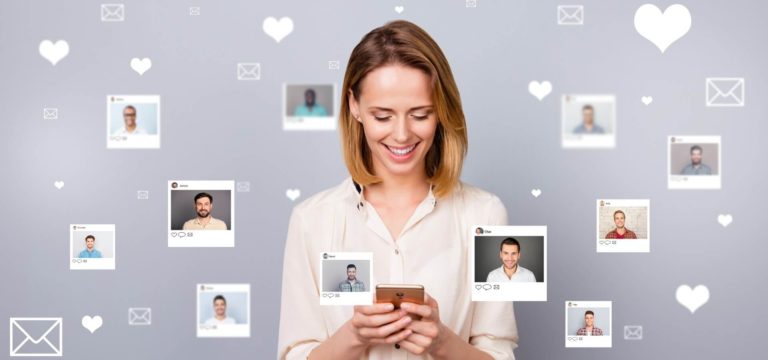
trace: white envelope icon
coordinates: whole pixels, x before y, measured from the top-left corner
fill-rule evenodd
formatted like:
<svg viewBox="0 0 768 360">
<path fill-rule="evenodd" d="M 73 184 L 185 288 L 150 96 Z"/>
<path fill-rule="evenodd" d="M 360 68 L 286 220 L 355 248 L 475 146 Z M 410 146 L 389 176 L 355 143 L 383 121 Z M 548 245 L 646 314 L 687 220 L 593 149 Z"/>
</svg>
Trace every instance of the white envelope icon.
<svg viewBox="0 0 768 360">
<path fill-rule="evenodd" d="M 642 326 L 638 325 L 628 325 L 624 327 L 624 339 L 627 340 L 642 340 L 643 335 L 643 331 Z"/>
<path fill-rule="evenodd" d="M 43 111 L 43 118 L 47 120 L 53 120 L 58 119 L 58 108 L 44 108 Z"/>
<path fill-rule="evenodd" d="M 745 83 L 744 78 L 706 78 L 706 105 L 709 107 L 744 107 Z"/>
<path fill-rule="evenodd" d="M 558 5 L 558 25 L 583 25 L 584 21 L 584 9 L 583 5 Z"/>
<path fill-rule="evenodd" d="M 61 357 L 63 353 L 62 349 L 63 341 L 63 323 L 62 318 L 16 318 L 12 317 L 10 320 L 10 357 L 17 357 L 44 356 L 54 356 Z"/>
<path fill-rule="evenodd" d="M 125 15 L 125 8 L 124 4 L 101 4 L 101 20 L 104 22 L 117 22 L 124 21 Z"/>
<path fill-rule="evenodd" d="M 129 325 L 151 325 L 151 308 L 129 308 Z"/>
<path fill-rule="evenodd" d="M 260 80 L 260 63 L 237 63 L 237 76 L 238 80 Z"/>
</svg>

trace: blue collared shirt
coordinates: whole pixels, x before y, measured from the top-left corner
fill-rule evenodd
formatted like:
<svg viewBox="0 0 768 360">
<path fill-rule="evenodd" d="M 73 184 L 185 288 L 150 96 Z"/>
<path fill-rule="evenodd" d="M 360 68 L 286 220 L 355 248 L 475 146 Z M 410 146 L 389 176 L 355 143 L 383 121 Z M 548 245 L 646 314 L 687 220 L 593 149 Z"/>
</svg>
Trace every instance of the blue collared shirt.
<svg viewBox="0 0 768 360">
<path fill-rule="evenodd" d="M 586 126 L 583 124 L 581 124 L 575 128 L 573 132 L 575 134 L 602 134 L 604 133 L 604 129 L 598 125 L 597 124 L 593 124 L 591 131 L 587 130 Z"/>
<path fill-rule="evenodd" d="M 97 250 L 95 249 L 89 252 L 86 248 L 85 250 L 81 251 L 78 257 L 81 258 L 102 258 L 102 254 Z"/>
<path fill-rule="evenodd" d="M 697 167 L 693 166 L 693 164 L 689 164 L 683 168 L 681 172 L 681 175 L 712 175 L 712 171 L 710 167 L 704 164 L 701 164 Z"/>
<path fill-rule="evenodd" d="M 294 111 L 294 116 L 299 117 L 324 117 L 328 116 L 327 111 L 324 106 L 316 104 L 310 108 L 304 104 L 303 104 L 296 107 Z"/>
</svg>

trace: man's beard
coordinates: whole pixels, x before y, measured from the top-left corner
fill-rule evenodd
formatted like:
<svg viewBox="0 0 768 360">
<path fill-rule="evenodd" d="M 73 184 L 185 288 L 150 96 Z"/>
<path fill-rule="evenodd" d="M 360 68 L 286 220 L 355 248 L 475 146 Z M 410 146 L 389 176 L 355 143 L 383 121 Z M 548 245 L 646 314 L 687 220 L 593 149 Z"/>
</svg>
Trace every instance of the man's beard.
<svg viewBox="0 0 768 360">
<path fill-rule="evenodd" d="M 209 216 L 211 214 L 207 211 L 198 211 L 197 213 L 198 217 L 205 218 Z"/>
</svg>

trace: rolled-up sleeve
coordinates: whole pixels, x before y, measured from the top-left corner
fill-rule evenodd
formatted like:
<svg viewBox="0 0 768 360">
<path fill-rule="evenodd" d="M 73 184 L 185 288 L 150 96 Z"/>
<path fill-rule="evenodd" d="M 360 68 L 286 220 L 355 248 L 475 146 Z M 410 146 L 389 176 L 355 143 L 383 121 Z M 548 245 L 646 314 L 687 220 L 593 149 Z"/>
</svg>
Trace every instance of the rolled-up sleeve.
<svg viewBox="0 0 768 360">
<path fill-rule="evenodd" d="M 284 360 L 306 359 L 311 351 L 328 337 L 319 303 L 319 290 L 317 286 L 317 269 L 312 260 L 316 254 L 310 254 L 312 247 L 305 243 L 308 231 L 303 221 L 301 206 L 293 210 L 289 224 L 284 256 L 281 305 L 278 348 L 278 359 Z"/>
<path fill-rule="evenodd" d="M 513 304 L 512 302 L 475 302 L 470 333 L 470 344 L 487 353 L 497 360 L 510 360 L 515 358 L 513 351 L 517 346 L 518 340 L 518 335 Z M 488 216 L 487 225 L 508 225 L 507 210 L 498 197 L 494 196 L 489 200 L 487 211 Z"/>
</svg>

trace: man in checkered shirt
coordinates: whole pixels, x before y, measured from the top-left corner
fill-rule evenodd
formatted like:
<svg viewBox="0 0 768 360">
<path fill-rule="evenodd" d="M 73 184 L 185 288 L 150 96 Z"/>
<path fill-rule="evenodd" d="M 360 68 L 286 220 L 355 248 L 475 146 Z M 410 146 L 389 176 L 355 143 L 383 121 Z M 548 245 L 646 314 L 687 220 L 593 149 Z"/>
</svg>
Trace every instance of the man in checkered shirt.
<svg viewBox="0 0 768 360">
<path fill-rule="evenodd" d="M 577 336 L 602 336 L 603 332 L 601 329 L 594 326 L 594 312 L 588 309 L 585 313 L 585 327 L 580 328 L 577 332 Z"/>
<path fill-rule="evenodd" d="M 347 279 L 339 284 L 339 292 L 365 292 L 366 288 L 364 282 L 357 280 L 356 275 L 357 268 L 355 264 L 349 264 L 347 267 Z"/>
</svg>

